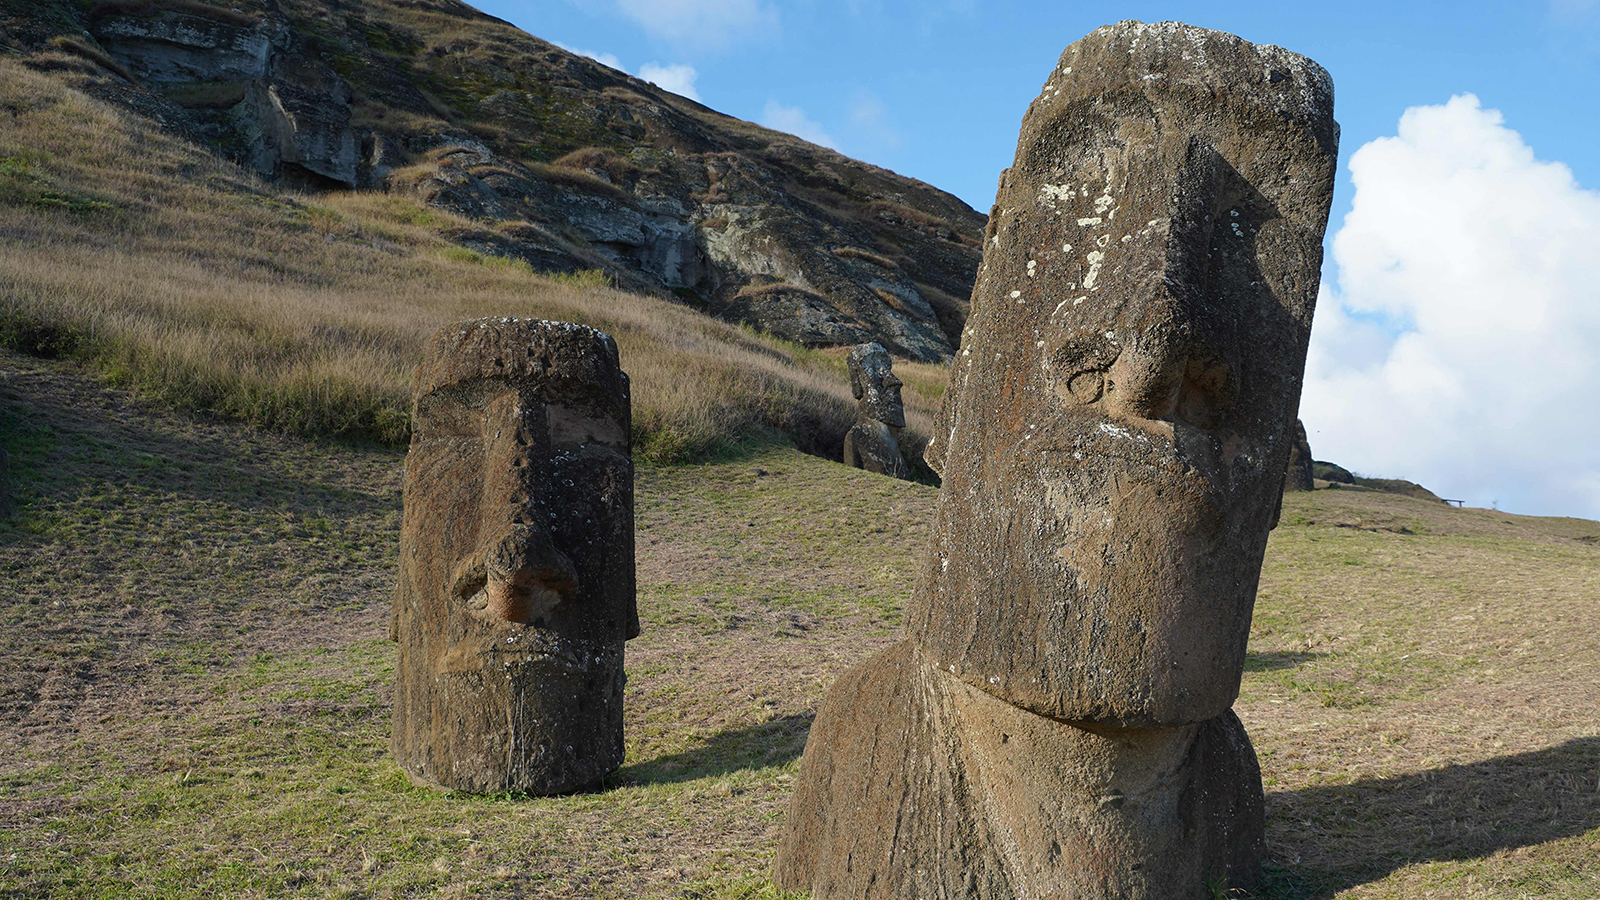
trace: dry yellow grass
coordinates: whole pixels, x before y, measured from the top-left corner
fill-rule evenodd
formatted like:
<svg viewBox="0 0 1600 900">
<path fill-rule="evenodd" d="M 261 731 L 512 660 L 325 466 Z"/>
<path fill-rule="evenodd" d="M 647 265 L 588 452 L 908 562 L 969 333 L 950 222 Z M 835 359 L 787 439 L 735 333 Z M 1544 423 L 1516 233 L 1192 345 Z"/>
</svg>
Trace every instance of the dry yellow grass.
<svg viewBox="0 0 1600 900">
<path fill-rule="evenodd" d="M 406 432 L 410 375 L 425 337 L 447 322 L 484 315 L 520 315 L 585 322 L 613 334 L 633 382 L 636 438 L 641 454 L 654 459 L 687 459 L 774 430 L 811 452 L 833 452 L 853 418 L 847 380 L 834 358 L 719 321 L 669 301 L 612 290 L 594 279 L 544 276 L 520 262 L 481 256 L 451 243 L 446 235 L 482 232 L 485 227 L 400 196 L 356 192 L 312 197 L 285 194 L 132 116 L 10 61 L 0 61 L 0 104 L 14 112 L 0 138 L 0 337 L 31 352 L 88 359 L 114 380 L 181 408 L 196 408 L 282 430 L 400 440 Z"/>
</svg>

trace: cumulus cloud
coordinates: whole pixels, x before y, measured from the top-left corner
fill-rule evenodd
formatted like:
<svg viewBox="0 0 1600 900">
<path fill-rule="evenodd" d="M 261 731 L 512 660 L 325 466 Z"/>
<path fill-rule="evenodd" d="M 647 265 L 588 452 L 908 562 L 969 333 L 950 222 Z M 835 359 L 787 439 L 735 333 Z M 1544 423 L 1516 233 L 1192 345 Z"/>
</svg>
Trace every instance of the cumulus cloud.
<svg viewBox="0 0 1600 900">
<path fill-rule="evenodd" d="M 831 148 L 837 149 L 836 143 L 820 124 L 808 118 L 802 109 L 783 105 L 775 100 L 770 99 L 766 102 L 760 122 L 763 126 L 792 134 L 810 142 Z"/>
<path fill-rule="evenodd" d="M 695 86 L 699 73 L 694 67 L 683 64 L 667 65 L 651 62 L 640 67 L 638 77 L 667 90 L 696 101 L 701 101 Z M 588 58 L 628 75 L 628 70 L 614 54 L 577 48 L 557 41 L 550 42 L 571 53 Z"/>
<path fill-rule="evenodd" d="M 695 101 L 701 100 L 694 86 L 699 74 L 694 67 L 685 64 L 665 65 L 652 62 L 644 65 L 639 70 L 638 77 L 659 87 Z"/>
<path fill-rule="evenodd" d="M 759 41 L 775 36 L 781 23 L 777 7 L 762 0 L 617 0 L 617 5 L 626 16 L 655 36 L 675 43 L 722 49 L 740 41 Z"/>
<path fill-rule="evenodd" d="M 879 98 L 867 91 L 859 91 L 852 100 L 849 110 L 850 120 L 856 132 L 864 136 L 872 143 L 886 149 L 898 149 L 902 142 L 901 134 L 890 123 L 888 110 Z"/>
<path fill-rule="evenodd" d="M 552 39 L 551 43 L 570 53 L 588 58 L 616 70 L 626 73 L 626 69 L 618 58 L 614 54 L 583 49 L 571 46 Z"/>
<path fill-rule="evenodd" d="M 1313 332 L 1302 410 L 1315 454 L 1363 473 L 1416 480 L 1443 495 L 1516 512 L 1600 517 L 1600 418 L 1594 414 L 1600 383 L 1600 194 L 1581 188 L 1565 164 L 1542 161 L 1501 116 L 1470 94 L 1404 112 L 1395 137 L 1380 138 L 1360 148 L 1348 161 L 1355 192 L 1351 211 L 1331 244 L 1338 284 L 1323 291 Z"/>
</svg>

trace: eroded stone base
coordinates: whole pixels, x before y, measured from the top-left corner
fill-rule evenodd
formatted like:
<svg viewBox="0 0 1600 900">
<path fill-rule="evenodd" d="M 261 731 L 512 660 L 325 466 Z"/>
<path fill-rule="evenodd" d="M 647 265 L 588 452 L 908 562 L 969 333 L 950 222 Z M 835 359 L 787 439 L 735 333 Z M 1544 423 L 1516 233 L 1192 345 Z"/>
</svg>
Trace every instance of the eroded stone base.
<svg viewBox="0 0 1600 900">
<path fill-rule="evenodd" d="M 1171 729 L 1087 729 L 1025 712 L 930 666 L 912 642 L 903 642 L 845 674 L 830 692 L 812 729 L 777 862 L 776 881 L 784 889 L 812 891 L 817 900 L 894 900 L 1064 898 L 1175 900 L 1211 898 L 1215 887 L 1252 888 L 1258 876 L 1264 824 L 1259 767 L 1245 731 L 1232 711 L 1203 723 Z"/>
</svg>

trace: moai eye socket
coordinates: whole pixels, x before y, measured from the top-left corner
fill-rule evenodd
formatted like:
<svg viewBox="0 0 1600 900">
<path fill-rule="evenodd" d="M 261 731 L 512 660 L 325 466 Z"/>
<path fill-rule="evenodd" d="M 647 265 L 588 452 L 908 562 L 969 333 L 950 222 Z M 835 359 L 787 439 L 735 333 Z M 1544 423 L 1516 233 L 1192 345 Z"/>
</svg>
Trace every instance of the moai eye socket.
<svg viewBox="0 0 1600 900">
<path fill-rule="evenodd" d="M 1065 393 L 1068 398 L 1080 404 L 1090 404 L 1099 400 L 1105 391 L 1105 372 L 1097 370 L 1091 370 L 1078 373 L 1067 380 Z"/>
</svg>

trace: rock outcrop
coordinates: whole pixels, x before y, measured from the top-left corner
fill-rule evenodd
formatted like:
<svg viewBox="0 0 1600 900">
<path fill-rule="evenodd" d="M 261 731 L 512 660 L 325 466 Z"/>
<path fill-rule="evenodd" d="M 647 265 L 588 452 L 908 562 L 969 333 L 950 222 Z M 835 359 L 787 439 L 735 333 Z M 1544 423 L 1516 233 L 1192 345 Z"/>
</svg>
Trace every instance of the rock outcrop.
<svg viewBox="0 0 1600 900">
<path fill-rule="evenodd" d="M 927 458 L 943 478 L 930 551 L 908 609 L 906 641 L 853 669 L 829 692 L 810 735 L 776 864 L 777 884 L 825 899 L 958 897 L 998 900 L 1041 897 L 1197 900 L 1256 883 L 1263 841 L 1263 794 L 1254 752 L 1231 707 L 1238 692 L 1260 566 L 1281 495 L 1317 288 L 1338 143 L 1328 73 L 1302 56 L 1187 25 L 1126 22 L 1098 30 L 1066 49 L 1023 121 L 1015 163 L 1002 177 L 970 320 Z"/>
<path fill-rule="evenodd" d="M 0 45 L 35 51 L 54 33 L 135 79 L 109 95 L 215 147 L 265 176 L 310 189 L 349 187 L 400 192 L 476 221 L 480 228 L 449 235 L 474 251 L 520 259 L 543 271 L 603 270 L 621 287 L 672 296 L 707 312 L 811 346 L 847 346 L 875 340 L 898 355 L 921 361 L 949 360 L 960 335 L 981 249 L 982 216 L 948 193 L 795 138 L 733 118 L 535 38 L 455 1 L 374 0 L 354 6 L 323 0 L 238 0 L 225 6 L 198 0 L 114 0 L 86 9 L 70 0 L 42 0 L 29 16 L 0 11 Z"/>
<path fill-rule="evenodd" d="M 193 4 L 179 4 L 182 12 L 130 4 L 125 12 L 115 4 L 106 4 L 92 19 L 91 30 L 98 43 L 143 82 L 179 100 L 210 137 L 267 178 L 285 179 L 300 185 L 356 187 L 359 141 L 351 126 L 351 88 L 339 75 L 308 54 L 298 34 L 280 16 L 255 17 Z"/>
<path fill-rule="evenodd" d="M 897 438 L 905 425 L 904 407 L 900 392 L 902 382 L 892 373 L 892 357 L 880 344 L 866 343 L 852 349 L 847 358 L 852 392 L 857 404 L 856 422 L 845 436 L 842 453 L 845 465 L 905 480 L 911 479 L 911 471 Z"/>
<path fill-rule="evenodd" d="M 465 791 L 552 794 L 591 786 L 623 761 L 623 643 L 640 632 L 635 603 L 629 387 L 611 337 L 582 325 L 500 317 L 447 326 L 433 338 L 415 379 L 413 440 L 406 461 L 399 575 L 390 634 L 400 644 L 392 738 L 395 761 L 415 779 Z"/>
</svg>

